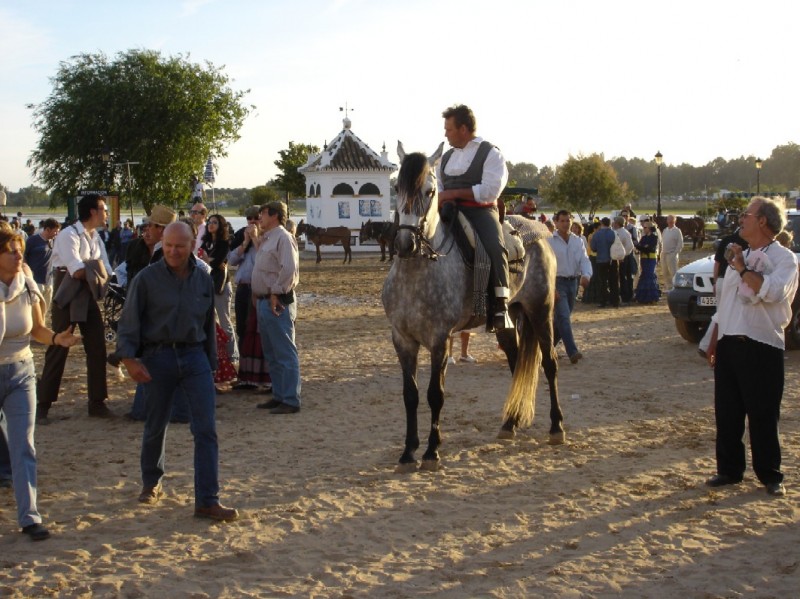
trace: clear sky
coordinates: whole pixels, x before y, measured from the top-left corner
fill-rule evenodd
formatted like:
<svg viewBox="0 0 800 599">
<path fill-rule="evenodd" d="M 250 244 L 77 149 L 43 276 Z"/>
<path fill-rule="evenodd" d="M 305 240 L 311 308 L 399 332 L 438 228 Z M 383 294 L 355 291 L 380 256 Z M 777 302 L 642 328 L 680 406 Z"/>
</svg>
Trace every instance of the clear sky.
<svg viewBox="0 0 800 599">
<path fill-rule="evenodd" d="M 44 101 L 59 62 L 77 54 L 101 51 L 109 55 L 132 48 L 154 49 L 224 66 L 236 89 L 250 89 L 246 102 L 257 105 L 226 157 L 218 160 L 217 187 L 254 187 L 275 176 L 274 161 L 290 141 L 322 145 L 342 129 L 340 106 L 349 103 L 354 132 L 377 152 L 385 144 L 395 162 L 397 139 L 403 140 L 406 150 L 432 152 L 443 138 L 441 111 L 453 103 L 467 103 L 476 113 L 479 134 L 496 144 L 510 161 L 556 166 L 575 153 L 650 158 L 660 149 L 667 164 L 704 164 L 717 157 L 768 156 L 774 146 L 800 140 L 798 57 L 800 53 L 800 1 L 665 0 L 480 0 L 140 0 L 133 2 L 82 0 L 0 0 L 0 182 L 15 191 L 34 182 L 25 163 L 37 140 L 26 104 Z"/>
</svg>

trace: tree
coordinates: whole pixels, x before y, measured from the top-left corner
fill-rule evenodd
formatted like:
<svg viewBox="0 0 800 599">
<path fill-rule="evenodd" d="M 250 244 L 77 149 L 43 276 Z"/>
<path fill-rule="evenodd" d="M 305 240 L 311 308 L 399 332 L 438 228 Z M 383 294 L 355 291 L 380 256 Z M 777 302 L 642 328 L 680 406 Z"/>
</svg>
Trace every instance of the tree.
<svg viewBox="0 0 800 599">
<path fill-rule="evenodd" d="M 509 186 L 518 187 L 532 188 L 537 186 L 537 181 L 539 170 L 533 163 L 519 163 L 515 164 L 511 162 L 507 162 L 507 167 L 509 174 Z"/>
<path fill-rule="evenodd" d="M 273 201 L 280 201 L 281 199 L 280 195 L 274 188 L 263 185 L 253 188 L 250 192 L 250 194 L 252 205 L 264 206 L 263 205 Z"/>
<path fill-rule="evenodd" d="M 287 193 L 287 201 L 291 196 L 300 197 L 306 197 L 305 178 L 297 169 L 307 163 L 308 154 L 320 152 L 318 146 L 303 144 L 296 144 L 290 140 L 288 149 L 279 151 L 280 159 L 273 162 L 281 172 L 274 178 L 274 183 L 276 187 Z"/>
<path fill-rule="evenodd" d="M 238 132 L 253 106 L 243 106 L 242 100 L 247 91 L 234 91 L 229 86 L 229 78 L 218 68 L 208 62 L 203 65 L 192 63 L 181 56 L 164 58 L 157 51 L 131 50 L 119 54 L 111 62 L 104 53 L 82 54 L 60 64 L 50 96 L 41 104 L 28 106 L 33 110 L 34 126 L 40 137 L 28 163 L 37 179 L 53 192 L 52 201 L 58 204 L 73 196 L 80 187 L 97 188 L 112 186 L 114 179 L 128 175 L 113 163 L 138 162 L 132 169 L 134 194 L 147 210 L 156 202 L 173 204 L 176 199 L 188 200 L 190 192 L 188 182 L 193 174 L 201 175 L 208 155 L 226 156 L 226 146 L 239 138 Z M 111 163 L 104 162 L 100 156 L 111 151 Z"/>
<path fill-rule="evenodd" d="M 606 206 L 621 207 L 628 201 L 631 194 L 625 184 L 620 184 L 612 166 L 604 160 L 602 155 L 594 154 L 588 156 L 579 155 L 575 157 L 570 155 L 568 159 L 557 171 L 554 182 L 546 191 L 546 198 L 559 208 L 566 208 L 580 215 L 584 212 L 588 212 L 588 217 L 590 221 L 599 209 Z"/>
</svg>

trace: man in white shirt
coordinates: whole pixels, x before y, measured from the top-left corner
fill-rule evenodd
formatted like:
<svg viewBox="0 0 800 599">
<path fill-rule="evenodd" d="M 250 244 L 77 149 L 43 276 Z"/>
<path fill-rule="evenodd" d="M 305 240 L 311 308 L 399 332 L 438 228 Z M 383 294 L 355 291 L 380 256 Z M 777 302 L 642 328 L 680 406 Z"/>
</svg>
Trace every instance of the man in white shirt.
<svg viewBox="0 0 800 599">
<path fill-rule="evenodd" d="M 445 153 L 437 167 L 440 209 L 449 203 L 455 203 L 474 228 L 491 261 L 491 284 L 495 294 L 493 314 L 486 316 L 495 329 L 513 328 L 508 316 L 507 307 L 509 295 L 508 255 L 504 243 L 497 202 L 507 182 L 508 173 L 505 161 L 499 150 L 492 144 L 475 135 L 476 121 L 471 109 L 464 105 L 457 105 L 445 110 L 442 115 L 445 120 L 445 135 L 452 148 Z"/>
<path fill-rule="evenodd" d="M 585 290 L 593 273 L 592 267 L 582 240 L 570 231 L 572 218 L 568 210 L 560 210 L 555 217 L 555 231 L 549 241 L 556 257 L 557 266 L 555 306 L 554 311 L 554 345 L 562 339 L 571 363 L 575 364 L 583 357 L 574 340 L 570 318 L 576 298 L 578 283 Z"/>
<path fill-rule="evenodd" d="M 675 226 L 676 219 L 674 215 L 667 215 L 667 227 L 662 231 L 661 238 L 662 247 L 661 258 L 661 263 L 663 271 L 663 278 L 667 291 L 673 290 L 673 280 L 678 268 L 679 254 L 683 246 L 683 232 Z"/>
<path fill-rule="evenodd" d="M 54 295 L 67 276 L 82 281 L 86 280 L 86 261 L 93 260 L 107 261 L 103 244 L 96 230 L 105 223 L 107 214 L 105 202 L 101 196 L 91 194 L 82 197 L 78 204 L 79 221 L 65 228 L 55 237 L 53 249 Z M 100 306 L 92 297 L 88 302 L 86 322 L 78 322 L 86 355 L 88 386 L 88 411 L 90 416 L 104 418 L 115 416 L 105 404 L 107 397 L 105 331 Z M 58 397 L 64 369 L 69 352 L 68 348 L 54 345 L 48 347 L 41 378 L 37 387 L 37 420 L 41 423 L 46 423 L 49 410 Z M 70 306 L 60 307 L 54 301 L 51 305 L 53 330 L 65 330 L 71 323 Z"/>
<path fill-rule="evenodd" d="M 208 212 L 206 207 L 202 202 L 198 202 L 193 204 L 190 210 L 190 215 L 195 225 L 197 231 L 197 235 L 195 240 L 194 253 L 196 254 L 202 243 L 203 237 L 206 231 L 206 217 Z"/>
<path fill-rule="evenodd" d="M 778 426 L 784 383 L 784 329 L 791 317 L 791 305 L 798 286 L 798 262 L 795 254 L 775 241 L 775 236 L 784 229 L 786 221 L 785 209 L 777 201 L 756 196 L 740 217 L 740 235 L 750 246 L 746 251 L 738 244 L 731 244 L 732 251 L 728 262 L 731 269 L 723 279 L 723 288 L 717 311 L 712 320 L 713 333 L 706 353 L 710 365 L 714 368 L 717 474 L 706 481 L 707 486 L 716 487 L 741 483 L 746 467 L 745 446 L 743 440 L 746 419 L 749 426 L 753 470 L 770 495 L 783 497 L 784 493 Z"/>
</svg>

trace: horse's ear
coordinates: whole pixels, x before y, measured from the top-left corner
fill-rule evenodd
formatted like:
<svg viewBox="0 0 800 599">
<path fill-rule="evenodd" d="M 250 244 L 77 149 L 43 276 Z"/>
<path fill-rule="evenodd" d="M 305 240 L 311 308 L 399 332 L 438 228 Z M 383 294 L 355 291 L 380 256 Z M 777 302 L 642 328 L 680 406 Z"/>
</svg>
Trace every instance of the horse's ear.
<svg viewBox="0 0 800 599">
<path fill-rule="evenodd" d="M 401 165 L 406 155 L 404 150 L 402 141 L 398 140 L 397 152 L 401 163 Z"/>
<path fill-rule="evenodd" d="M 442 155 L 443 151 L 444 142 L 441 142 L 435 153 L 428 158 L 428 163 L 432 168 L 438 162 Z"/>
</svg>

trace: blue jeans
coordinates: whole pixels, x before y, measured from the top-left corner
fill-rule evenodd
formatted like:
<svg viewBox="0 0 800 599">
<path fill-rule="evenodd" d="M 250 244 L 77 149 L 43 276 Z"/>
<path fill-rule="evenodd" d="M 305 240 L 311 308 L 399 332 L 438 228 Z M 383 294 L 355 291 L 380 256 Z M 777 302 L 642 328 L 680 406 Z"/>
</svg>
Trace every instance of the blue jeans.
<svg viewBox="0 0 800 599">
<path fill-rule="evenodd" d="M 233 362 L 240 362 L 237 336 L 231 319 L 232 297 L 232 287 L 230 282 L 227 282 L 223 289 L 222 294 L 215 294 L 214 299 L 215 309 L 218 321 L 220 326 L 228 337 L 226 348 L 229 358 Z"/>
<path fill-rule="evenodd" d="M 173 397 L 173 401 L 170 419 L 170 422 L 176 422 L 183 423 L 188 422 L 190 418 L 189 414 L 188 401 L 182 388 L 179 385 L 175 390 Z M 143 385 L 137 384 L 132 407 L 128 416 L 133 420 L 142 421 L 146 420 L 146 415 Z M 0 478 L 2 478 L 2 452 L 0 449 Z"/>
<path fill-rule="evenodd" d="M 575 278 L 556 277 L 556 290 L 559 297 L 555 304 L 554 315 L 554 346 L 559 340 L 563 340 L 566 351 L 571 358 L 578 350 L 574 340 L 570 318 L 574 307 L 579 279 Z"/>
<path fill-rule="evenodd" d="M 218 504 L 218 444 L 215 423 L 215 390 L 210 364 L 201 344 L 185 348 L 155 347 L 146 351 L 141 359 L 152 377 L 151 381 L 142 385 L 143 389 L 146 415 L 141 456 L 142 481 L 145 487 L 157 485 L 164 474 L 166 431 L 169 423 L 175 392 L 179 387 L 188 399 L 190 426 L 194 439 L 195 502 L 197 507 L 208 507 Z"/>
<path fill-rule="evenodd" d="M 0 405 L 6 420 L 8 443 L 14 491 L 17 506 L 18 522 L 21 527 L 43 522 L 36 506 L 37 490 L 36 455 L 34 444 L 34 429 L 36 405 L 36 381 L 34 363 L 32 357 L 14 363 L 0 365 Z"/>
<path fill-rule="evenodd" d="M 290 304 L 277 316 L 273 314 L 268 299 L 259 299 L 257 305 L 258 327 L 262 344 L 263 354 L 269 365 L 269 369 L 272 385 L 274 399 L 291 406 L 300 407 L 301 378 L 298 352 L 295 344 L 294 323 L 296 317 L 297 305 L 296 301 Z"/>
<path fill-rule="evenodd" d="M 0 480 L 12 481 L 11 461 L 7 441 L 7 427 L 5 418 L 2 411 L 0 411 Z"/>
</svg>

